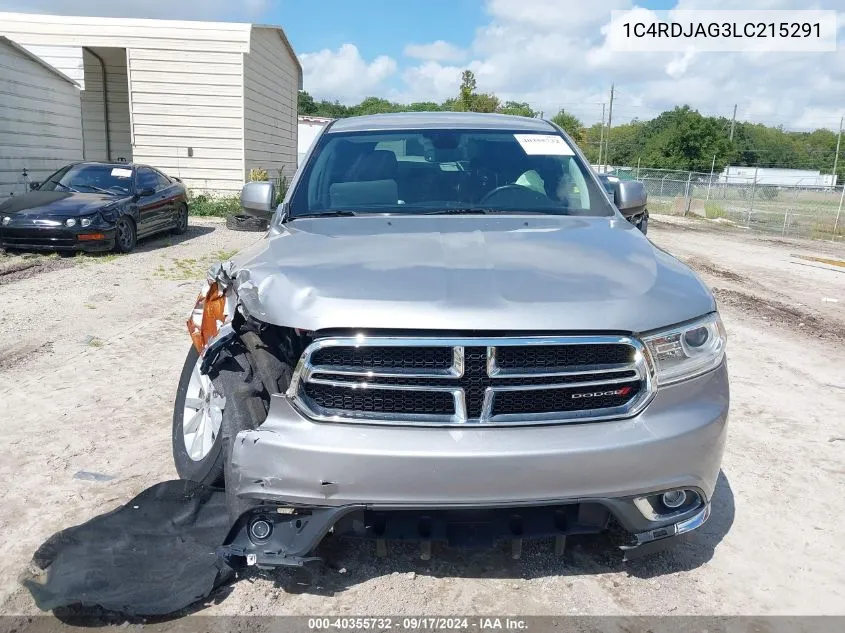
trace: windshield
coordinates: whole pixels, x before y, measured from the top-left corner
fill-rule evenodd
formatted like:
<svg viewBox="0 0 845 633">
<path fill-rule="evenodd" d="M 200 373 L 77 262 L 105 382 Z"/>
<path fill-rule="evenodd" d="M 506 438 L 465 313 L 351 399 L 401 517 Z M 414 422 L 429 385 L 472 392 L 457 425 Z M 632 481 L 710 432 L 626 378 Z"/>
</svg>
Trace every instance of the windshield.
<svg viewBox="0 0 845 633">
<path fill-rule="evenodd" d="M 55 173 L 38 188 L 43 191 L 97 192 L 118 195 L 130 193 L 132 173 L 131 167 L 117 167 L 109 165 L 88 165 L 80 164 L 67 167 Z"/>
<path fill-rule="evenodd" d="M 400 214 L 474 212 L 494 213 L 498 212 L 539 213 L 569 215 L 609 216 L 615 214 L 603 194 L 566 140 L 561 135 L 492 130 L 455 130 L 437 129 L 356 133 L 327 133 L 322 136 L 303 171 L 290 200 L 290 218 L 307 215 L 383 213 Z"/>
</svg>

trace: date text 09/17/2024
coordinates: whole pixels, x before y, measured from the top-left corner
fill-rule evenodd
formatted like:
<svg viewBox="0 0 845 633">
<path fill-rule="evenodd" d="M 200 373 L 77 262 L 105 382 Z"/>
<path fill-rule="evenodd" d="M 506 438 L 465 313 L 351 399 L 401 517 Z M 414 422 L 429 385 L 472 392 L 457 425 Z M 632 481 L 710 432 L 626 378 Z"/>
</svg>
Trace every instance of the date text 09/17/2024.
<svg viewBox="0 0 845 633">
<path fill-rule="evenodd" d="M 358 631 L 367 630 L 382 631 L 394 629 L 404 631 L 423 631 L 428 630 L 437 631 L 448 630 L 467 631 L 471 630 L 486 631 L 502 630 L 521 631 L 528 631 L 528 623 L 525 618 L 511 617 L 440 617 L 428 616 L 398 618 L 384 617 L 326 617 L 308 618 L 308 629 L 314 631 L 337 630 L 349 630 Z"/>
</svg>

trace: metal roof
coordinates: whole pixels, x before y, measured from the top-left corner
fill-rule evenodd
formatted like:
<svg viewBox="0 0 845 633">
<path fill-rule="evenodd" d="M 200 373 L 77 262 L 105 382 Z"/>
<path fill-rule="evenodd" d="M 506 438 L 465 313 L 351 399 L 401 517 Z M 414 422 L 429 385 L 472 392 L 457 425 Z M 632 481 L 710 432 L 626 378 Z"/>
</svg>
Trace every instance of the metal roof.
<svg viewBox="0 0 845 633">
<path fill-rule="evenodd" d="M 40 57 L 6 37 L 0 34 L 0 43 L 5 44 L 19 53 L 37 63 L 55 75 L 78 88 L 81 87 L 77 82 L 50 64 Z"/>
<path fill-rule="evenodd" d="M 484 129 L 551 133 L 556 129 L 546 120 L 511 115 L 467 112 L 404 112 L 370 115 L 338 119 L 328 130 L 333 133 L 342 132 L 418 129 Z"/>
</svg>

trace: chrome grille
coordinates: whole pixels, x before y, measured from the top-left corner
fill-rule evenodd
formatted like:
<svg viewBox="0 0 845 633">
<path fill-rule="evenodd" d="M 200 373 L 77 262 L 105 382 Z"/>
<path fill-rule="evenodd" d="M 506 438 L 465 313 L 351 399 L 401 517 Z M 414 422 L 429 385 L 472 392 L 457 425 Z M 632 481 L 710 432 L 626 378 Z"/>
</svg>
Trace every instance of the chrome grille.
<svg viewBox="0 0 845 633">
<path fill-rule="evenodd" d="M 636 415 L 650 400 L 654 392 L 652 368 L 641 342 L 629 337 L 605 336 L 486 338 L 360 337 L 319 338 L 306 349 L 298 365 L 287 394 L 297 408 L 307 416 L 318 421 L 342 421 L 405 425 L 502 424 L 510 425 L 602 420 Z"/>
</svg>

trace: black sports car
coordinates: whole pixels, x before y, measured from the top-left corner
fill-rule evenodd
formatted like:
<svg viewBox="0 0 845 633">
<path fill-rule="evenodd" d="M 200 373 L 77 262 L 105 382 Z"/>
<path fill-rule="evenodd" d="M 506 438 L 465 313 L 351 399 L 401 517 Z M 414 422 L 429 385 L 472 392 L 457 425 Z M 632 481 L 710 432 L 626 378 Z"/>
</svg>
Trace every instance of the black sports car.
<svg viewBox="0 0 845 633">
<path fill-rule="evenodd" d="M 113 250 L 126 253 L 133 250 L 139 238 L 164 231 L 180 234 L 187 230 L 188 218 L 187 190 L 179 179 L 169 177 L 154 168 L 138 164 L 82 162 L 63 167 L 42 183 L 32 183 L 30 192 L 24 195 L 11 197 L 0 203 L 0 248 L 25 250 L 102 251 Z"/>
<path fill-rule="evenodd" d="M 649 214 L 647 208 L 643 207 L 641 208 L 627 209 L 622 212 L 626 219 L 637 227 L 643 234 L 647 234 L 648 222 Z M 618 177 L 603 173 L 599 173 L 597 176 L 612 200 L 614 200 L 615 192 L 615 185 L 620 180 Z"/>
</svg>

